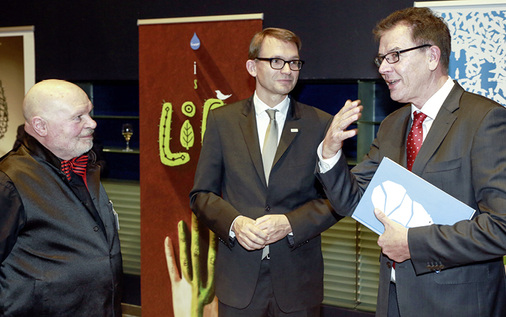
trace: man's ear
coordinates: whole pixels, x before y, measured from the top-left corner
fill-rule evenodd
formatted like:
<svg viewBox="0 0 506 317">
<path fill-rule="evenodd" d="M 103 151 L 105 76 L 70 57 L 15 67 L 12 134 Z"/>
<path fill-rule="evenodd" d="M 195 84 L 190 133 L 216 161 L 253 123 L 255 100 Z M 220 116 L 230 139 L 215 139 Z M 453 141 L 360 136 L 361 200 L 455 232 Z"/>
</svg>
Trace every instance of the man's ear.
<svg viewBox="0 0 506 317">
<path fill-rule="evenodd" d="M 33 129 L 39 136 L 43 137 L 47 135 L 48 134 L 48 130 L 47 121 L 41 117 L 39 116 L 34 116 L 31 121 L 31 125 Z"/>
<path fill-rule="evenodd" d="M 256 77 L 257 73 L 256 66 L 256 62 L 253 60 L 249 59 L 246 63 L 246 68 L 249 73 L 252 77 Z"/>
<path fill-rule="evenodd" d="M 441 53 L 440 47 L 433 45 L 432 46 L 428 48 L 429 68 L 431 71 L 437 69 L 440 63 Z"/>
</svg>

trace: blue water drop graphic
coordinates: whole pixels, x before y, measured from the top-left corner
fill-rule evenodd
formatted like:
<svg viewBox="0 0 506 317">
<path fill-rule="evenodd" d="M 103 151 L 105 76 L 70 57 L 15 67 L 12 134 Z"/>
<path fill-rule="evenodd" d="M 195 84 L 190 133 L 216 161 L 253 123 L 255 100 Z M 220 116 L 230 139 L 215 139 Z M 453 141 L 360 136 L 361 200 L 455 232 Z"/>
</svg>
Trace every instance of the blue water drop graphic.
<svg viewBox="0 0 506 317">
<path fill-rule="evenodd" d="M 191 40 L 190 45 L 193 50 L 198 50 L 200 47 L 200 40 L 196 34 L 195 32 Z"/>
</svg>

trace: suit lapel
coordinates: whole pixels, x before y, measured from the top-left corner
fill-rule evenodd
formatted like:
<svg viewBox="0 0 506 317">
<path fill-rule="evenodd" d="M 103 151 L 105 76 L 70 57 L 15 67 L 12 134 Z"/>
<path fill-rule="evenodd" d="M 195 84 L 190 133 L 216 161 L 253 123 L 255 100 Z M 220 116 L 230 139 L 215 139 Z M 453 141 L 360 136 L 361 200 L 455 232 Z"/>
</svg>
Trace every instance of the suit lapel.
<svg viewBox="0 0 506 317">
<path fill-rule="evenodd" d="M 410 106 L 408 105 L 397 110 L 399 119 L 391 120 L 386 120 L 381 123 L 381 133 L 389 137 L 384 138 L 380 146 L 381 153 L 381 157 L 385 156 L 405 167 L 407 165 L 406 152 L 406 142 L 410 119 Z"/>
<path fill-rule="evenodd" d="M 100 193 L 100 170 L 97 165 L 93 165 L 88 167 L 87 174 L 88 182 L 88 191 L 90 195 L 92 205 L 86 206 L 86 207 L 96 222 L 101 228 L 104 235 L 109 240 L 105 226 L 103 217 L 107 216 L 100 213 L 105 211 L 100 208 L 99 191 Z"/>
<path fill-rule="evenodd" d="M 454 87 L 442 105 L 421 148 L 414 163 L 412 170 L 416 174 L 420 175 L 425 167 L 429 159 L 431 158 L 445 138 L 454 122 L 457 118 L 455 112 L 459 107 L 459 101 L 464 90 L 456 83 Z"/>
<path fill-rule="evenodd" d="M 397 141 L 399 141 L 401 146 L 395 147 L 400 149 L 400 153 L 398 153 L 399 161 L 402 166 L 406 167 L 407 165 L 407 157 L 406 148 L 407 136 L 409 132 L 410 126 L 409 128 L 410 116 L 410 107 L 408 104 L 407 108 L 408 110 L 404 120 L 402 123 L 402 128 L 398 131 L 404 131 L 403 135 L 400 133 L 396 133 L 390 134 L 395 136 L 398 135 L 400 139 Z"/>
<path fill-rule="evenodd" d="M 292 143 L 300 128 L 300 110 L 298 105 L 291 97 L 290 102 L 290 107 L 287 113 L 287 115 L 281 136 L 276 153 L 273 163 L 273 170 L 276 164 L 286 151 Z"/>
<path fill-rule="evenodd" d="M 266 184 L 265 175 L 264 175 L 262 159 L 258 137 L 257 127 L 255 113 L 253 103 L 253 97 L 252 97 L 246 101 L 242 110 L 242 116 L 239 123 L 244 140 L 247 147 L 252 162 L 256 171 L 260 178 L 264 180 L 264 184 Z"/>
<path fill-rule="evenodd" d="M 87 173 L 88 185 L 88 190 L 95 204 L 96 204 L 99 196 L 99 192 L 100 188 L 99 189 L 100 179 L 100 171 L 98 166 L 94 165 L 88 167 Z M 100 207 L 96 205 L 97 209 Z"/>
<path fill-rule="evenodd" d="M 247 100 L 242 111 L 242 117 L 239 124 L 253 164 L 258 175 L 264 180 L 264 184 L 267 184 L 264 173 L 261 152 L 259 143 L 256 119 L 253 102 L 253 97 Z M 274 170 L 277 163 L 292 143 L 300 128 L 300 124 L 298 120 L 300 117 L 300 110 L 297 103 L 291 98 L 290 101 L 290 105 L 276 153 L 271 170 L 272 172 Z"/>
</svg>

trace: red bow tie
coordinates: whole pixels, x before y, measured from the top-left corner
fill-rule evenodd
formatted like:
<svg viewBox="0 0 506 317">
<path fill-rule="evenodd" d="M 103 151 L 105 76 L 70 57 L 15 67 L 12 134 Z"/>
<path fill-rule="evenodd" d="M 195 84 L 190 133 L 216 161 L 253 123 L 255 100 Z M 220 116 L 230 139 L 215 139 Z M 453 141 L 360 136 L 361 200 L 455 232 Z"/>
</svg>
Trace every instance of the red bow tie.
<svg viewBox="0 0 506 317">
<path fill-rule="evenodd" d="M 88 159 L 88 155 L 81 155 L 83 156 L 76 157 L 70 160 L 63 160 L 61 163 L 61 169 L 65 174 L 66 175 L 68 180 L 70 181 L 71 179 L 71 171 L 78 175 L 82 177 L 87 187 L 86 176 L 86 168 Z"/>
</svg>

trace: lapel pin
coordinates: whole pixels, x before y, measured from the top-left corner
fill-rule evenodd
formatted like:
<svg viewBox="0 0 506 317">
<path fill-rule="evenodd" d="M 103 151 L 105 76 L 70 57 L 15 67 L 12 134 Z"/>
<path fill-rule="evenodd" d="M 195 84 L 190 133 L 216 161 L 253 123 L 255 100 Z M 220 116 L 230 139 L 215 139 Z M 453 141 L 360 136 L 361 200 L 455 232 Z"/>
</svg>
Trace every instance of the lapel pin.
<svg viewBox="0 0 506 317">
<path fill-rule="evenodd" d="M 291 132 L 295 133 L 298 132 L 298 128 L 291 128 Z"/>
</svg>

